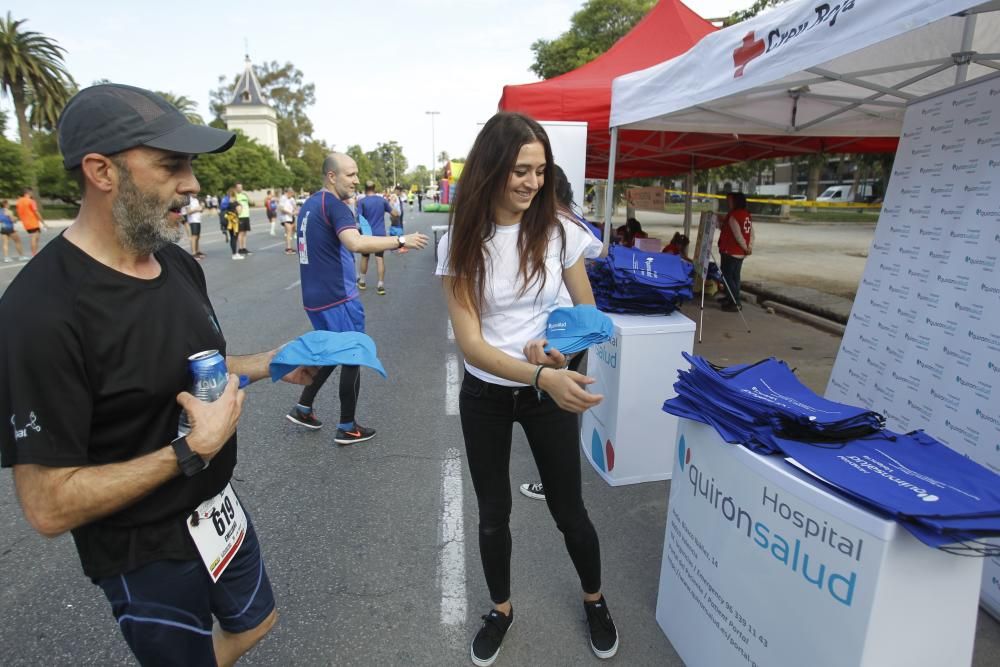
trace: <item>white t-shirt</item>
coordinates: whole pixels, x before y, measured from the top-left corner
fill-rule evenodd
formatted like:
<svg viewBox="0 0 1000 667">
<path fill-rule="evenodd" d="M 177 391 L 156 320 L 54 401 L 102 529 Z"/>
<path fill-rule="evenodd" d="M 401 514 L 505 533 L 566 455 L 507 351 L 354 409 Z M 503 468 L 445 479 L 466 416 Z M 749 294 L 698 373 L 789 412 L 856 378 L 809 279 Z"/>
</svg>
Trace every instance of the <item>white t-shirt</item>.
<svg viewBox="0 0 1000 667">
<path fill-rule="evenodd" d="M 202 208 L 198 199 L 194 196 L 190 196 L 188 206 L 186 207 L 187 222 L 192 223 L 201 223 L 202 213 Z"/>
<path fill-rule="evenodd" d="M 278 211 L 279 220 L 283 223 L 288 222 L 292 222 L 295 204 L 293 199 L 284 194 L 279 198 Z"/>
<path fill-rule="evenodd" d="M 526 360 L 522 349 L 530 339 L 543 338 L 549 314 L 558 307 L 560 290 L 564 289 L 562 272 L 575 264 L 591 244 L 592 234 L 575 224 L 561 221 L 566 233 L 566 250 L 562 263 L 560 259 L 561 248 L 558 234 L 553 230 L 545 260 L 546 282 L 542 289 L 534 282 L 526 293 L 520 294 L 521 280 L 517 250 L 519 225 L 495 227 L 495 234 L 486 244 L 486 283 L 484 303 L 480 315 L 482 336 L 487 343 L 516 359 Z M 466 370 L 483 381 L 505 386 L 525 386 L 520 383 L 496 376 L 473 366 L 466 360 Z M 450 275 L 448 269 L 449 233 L 445 233 L 439 242 L 436 275 Z"/>
</svg>

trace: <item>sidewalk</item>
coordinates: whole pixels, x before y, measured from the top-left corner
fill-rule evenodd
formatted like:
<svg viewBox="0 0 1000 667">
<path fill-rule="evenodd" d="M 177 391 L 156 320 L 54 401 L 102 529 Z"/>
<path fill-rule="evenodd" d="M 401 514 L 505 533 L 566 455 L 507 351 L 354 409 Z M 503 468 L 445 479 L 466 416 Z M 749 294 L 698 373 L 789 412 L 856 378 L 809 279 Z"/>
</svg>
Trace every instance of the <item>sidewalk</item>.
<svg viewBox="0 0 1000 667">
<path fill-rule="evenodd" d="M 756 263 L 748 265 L 749 271 L 745 268 L 742 290 L 754 296 L 758 304 L 766 308 L 771 307 L 782 314 L 821 328 L 829 333 L 842 334 L 851 312 L 853 300 L 830 292 L 835 288 L 831 283 L 829 290 L 822 289 L 823 279 L 811 281 L 820 288 L 804 286 L 776 279 L 747 277 L 750 272 L 762 273 Z M 683 214 L 637 211 L 636 215 L 649 237 L 659 239 L 665 246 L 676 232 L 683 231 Z M 774 220 L 767 220 L 756 224 L 763 226 L 791 224 L 796 228 L 795 233 L 808 233 L 807 226 L 820 227 L 828 223 L 792 223 Z M 693 253 L 697 243 L 698 222 L 701 213 L 695 212 L 693 216 L 689 252 Z M 624 223 L 626 219 L 624 212 L 611 217 L 614 228 Z M 764 257 L 771 248 L 761 248 L 761 252 L 754 255 L 753 259 Z M 760 241 L 761 232 L 758 232 L 758 246 L 762 245 Z M 817 238 L 817 245 L 823 242 Z"/>
</svg>

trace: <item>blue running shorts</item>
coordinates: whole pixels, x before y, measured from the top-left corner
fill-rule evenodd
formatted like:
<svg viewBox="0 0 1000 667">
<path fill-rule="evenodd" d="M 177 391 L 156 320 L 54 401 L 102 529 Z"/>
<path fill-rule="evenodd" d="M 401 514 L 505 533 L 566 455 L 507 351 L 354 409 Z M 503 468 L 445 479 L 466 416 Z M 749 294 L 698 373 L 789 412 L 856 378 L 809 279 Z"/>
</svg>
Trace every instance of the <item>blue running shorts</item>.
<svg viewBox="0 0 1000 667">
<path fill-rule="evenodd" d="M 217 666 L 212 639 L 213 616 L 217 619 L 221 628 L 229 633 L 241 633 L 257 627 L 276 608 L 273 593 L 264 565 L 255 531 L 248 518 L 247 534 L 236 555 L 217 582 L 213 584 L 205 566 L 200 560 L 183 561 L 173 560 L 156 561 L 127 573 L 95 580 L 104 592 L 127 643 L 141 665 Z"/>
<path fill-rule="evenodd" d="M 365 333 L 365 315 L 363 306 L 360 299 L 354 298 L 321 311 L 306 311 L 314 329 L 335 332 L 347 332 L 351 331 Z"/>
</svg>

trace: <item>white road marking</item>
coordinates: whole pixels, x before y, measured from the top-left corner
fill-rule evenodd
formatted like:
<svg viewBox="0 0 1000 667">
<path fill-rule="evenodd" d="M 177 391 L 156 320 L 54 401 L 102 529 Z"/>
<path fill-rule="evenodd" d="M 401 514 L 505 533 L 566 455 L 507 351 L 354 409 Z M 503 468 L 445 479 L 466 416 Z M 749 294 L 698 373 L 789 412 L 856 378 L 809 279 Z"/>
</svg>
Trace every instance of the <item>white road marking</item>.
<svg viewBox="0 0 1000 667">
<path fill-rule="evenodd" d="M 446 365 L 446 392 L 445 409 L 446 415 L 454 416 L 459 414 L 459 403 L 460 377 L 458 359 L 457 354 L 448 354 Z"/>
<path fill-rule="evenodd" d="M 280 242 L 272 243 L 272 244 L 261 247 L 260 250 L 265 250 L 270 249 L 275 247 L 284 246 L 284 241 L 278 241 Z"/>
<path fill-rule="evenodd" d="M 447 336 L 448 340 L 454 340 L 454 332 L 452 324 L 449 318 L 447 321 Z"/>
<path fill-rule="evenodd" d="M 292 284 L 285 288 L 286 291 L 290 290 L 299 286 L 301 282 L 300 280 L 296 280 L 296 281 L 292 283 Z"/>
<path fill-rule="evenodd" d="M 439 579 L 441 590 L 441 625 L 464 627 L 466 620 L 467 609 L 464 540 L 462 465 L 459 450 L 452 448 L 447 451 L 442 468 L 442 481 L 441 546 L 439 566 Z"/>
</svg>

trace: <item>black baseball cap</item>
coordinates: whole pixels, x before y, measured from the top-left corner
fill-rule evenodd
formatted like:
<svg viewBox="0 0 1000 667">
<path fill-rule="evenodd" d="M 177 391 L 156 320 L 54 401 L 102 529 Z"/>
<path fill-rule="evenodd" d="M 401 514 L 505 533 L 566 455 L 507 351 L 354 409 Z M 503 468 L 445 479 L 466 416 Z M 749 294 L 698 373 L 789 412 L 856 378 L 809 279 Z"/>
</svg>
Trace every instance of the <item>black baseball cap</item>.
<svg viewBox="0 0 1000 667">
<path fill-rule="evenodd" d="M 236 141 L 235 133 L 207 126 L 191 124 L 180 111 L 159 95 L 151 91 L 123 84 L 102 84 L 83 89 L 71 98 L 61 113 L 58 123 L 58 138 L 65 168 L 69 170 L 79 166 L 84 156 L 91 152 L 109 156 L 140 145 L 190 155 L 227 151 Z"/>
</svg>

